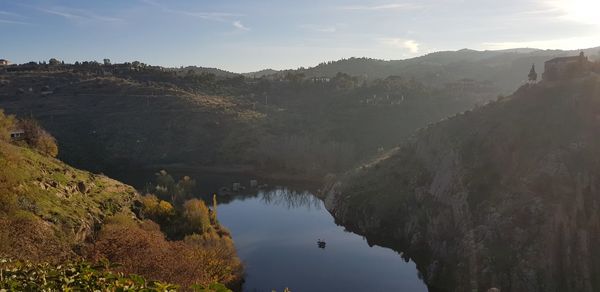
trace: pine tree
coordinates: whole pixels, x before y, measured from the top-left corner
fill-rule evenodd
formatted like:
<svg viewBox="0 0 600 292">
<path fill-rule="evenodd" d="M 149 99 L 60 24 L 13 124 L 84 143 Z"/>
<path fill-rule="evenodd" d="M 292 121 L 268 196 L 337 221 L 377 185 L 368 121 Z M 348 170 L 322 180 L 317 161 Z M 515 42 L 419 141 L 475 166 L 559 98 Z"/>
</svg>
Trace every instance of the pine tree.
<svg viewBox="0 0 600 292">
<path fill-rule="evenodd" d="M 538 75 L 535 69 L 535 64 L 533 64 L 529 74 L 528 77 L 529 77 L 529 81 L 530 83 L 534 83 L 537 82 Z"/>
</svg>

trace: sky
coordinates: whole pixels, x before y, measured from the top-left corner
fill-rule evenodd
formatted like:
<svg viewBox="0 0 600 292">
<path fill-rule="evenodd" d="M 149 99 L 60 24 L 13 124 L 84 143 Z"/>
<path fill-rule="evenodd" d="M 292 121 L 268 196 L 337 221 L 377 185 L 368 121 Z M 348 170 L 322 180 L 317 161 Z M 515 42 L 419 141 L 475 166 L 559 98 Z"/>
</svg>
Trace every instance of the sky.
<svg viewBox="0 0 600 292">
<path fill-rule="evenodd" d="M 114 62 L 132 61 L 137 60 L 148 64 L 175 67 L 191 65 L 219 68 L 235 72 L 249 72 L 267 68 L 284 69 L 314 66 L 322 62 L 351 57 L 366 57 L 389 60 L 410 58 L 437 51 L 464 49 L 490 50 L 527 47 L 545 49 L 578 49 L 600 46 L 600 0 L 407 0 L 403 1 L 387 0 L 296 0 L 98 0 L 0 0 L 0 57 L 18 63 L 56 58 L 68 62 L 110 59 Z"/>
</svg>

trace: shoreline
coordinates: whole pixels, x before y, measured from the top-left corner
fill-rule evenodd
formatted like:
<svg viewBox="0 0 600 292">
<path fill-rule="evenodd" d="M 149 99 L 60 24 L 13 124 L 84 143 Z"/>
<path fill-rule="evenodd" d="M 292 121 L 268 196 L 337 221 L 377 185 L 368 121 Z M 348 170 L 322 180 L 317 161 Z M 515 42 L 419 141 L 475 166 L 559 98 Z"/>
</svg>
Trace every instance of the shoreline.
<svg viewBox="0 0 600 292">
<path fill-rule="evenodd" d="M 249 165 L 225 165 L 213 166 L 191 165 L 180 163 L 176 163 L 174 164 L 159 164 L 146 166 L 142 167 L 147 170 L 159 170 L 164 169 L 170 172 L 186 172 L 190 173 L 203 172 L 224 175 L 234 175 L 253 176 L 258 179 L 285 182 L 297 184 L 307 184 L 317 186 L 319 189 L 324 183 L 327 175 L 319 176 L 314 176 L 303 174 L 292 174 L 277 170 L 261 170 Z"/>
</svg>

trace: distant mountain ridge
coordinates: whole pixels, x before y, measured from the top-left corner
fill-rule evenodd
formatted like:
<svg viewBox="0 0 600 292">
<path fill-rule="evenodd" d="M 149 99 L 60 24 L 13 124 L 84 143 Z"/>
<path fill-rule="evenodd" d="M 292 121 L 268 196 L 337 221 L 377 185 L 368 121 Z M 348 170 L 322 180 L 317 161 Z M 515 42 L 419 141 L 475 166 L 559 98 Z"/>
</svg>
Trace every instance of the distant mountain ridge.
<svg viewBox="0 0 600 292">
<path fill-rule="evenodd" d="M 175 68 L 168 68 L 171 70 L 184 74 L 189 74 L 187 73 L 192 72 L 195 74 L 213 74 L 220 77 L 233 77 L 238 75 L 240 74 L 224 70 L 217 68 L 204 67 L 192 66 L 185 66 L 187 67 Z"/>
<path fill-rule="evenodd" d="M 322 63 L 314 67 L 284 70 L 271 72 L 271 75 L 284 76 L 288 73 L 301 73 L 308 77 L 333 77 L 339 72 L 372 80 L 395 75 L 406 77 L 412 77 L 427 84 L 440 86 L 450 82 L 466 78 L 481 81 L 492 81 L 500 89 L 502 94 L 508 94 L 521 85 L 526 81 L 529 68 L 534 64 L 541 73 L 545 61 L 556 57 L 573 56 L 578 54 L 582 51 L 592 59 L 596 60 L 600 59 L 600 46 L 581 50 L 543 50 L 531 48 L 520 48 L 501 50 L 491 50 L 481 51 L 466 49 L 455 51 L 443 51 L 431 53 L 418 57 L 401 60 L 384 60 L 368 58 L 352 58 Z M 267 72 L 258 71 L 263 75 L 268 76 Z"/>
</svg>

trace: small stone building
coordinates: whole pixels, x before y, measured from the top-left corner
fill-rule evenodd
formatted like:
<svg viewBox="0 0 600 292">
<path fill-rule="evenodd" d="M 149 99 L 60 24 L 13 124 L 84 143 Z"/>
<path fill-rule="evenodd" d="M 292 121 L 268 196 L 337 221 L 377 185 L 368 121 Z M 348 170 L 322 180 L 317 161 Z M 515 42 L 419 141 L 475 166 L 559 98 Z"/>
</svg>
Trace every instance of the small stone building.
<svg viewBox="0 0 600 292">
<path fill-rule="evenodd" d="M 10 137 L 12 141 L 19 141 L 25 139 L 25 131 L 22 129 L 18 129 L 11 129 L 10 132 Z"/>
<path fill-rule="evenodd" d="M 545 62 L 545 71 L 542 76 L 544 81 L 552 81 L 562 79 L 566 79 L 578 77 L 582 76 L 591 71 L 592 64 L 584 54 L 582 51 L 578 56 L 567 57 L 563 57 L 555 58 Z"/>
</svg>

